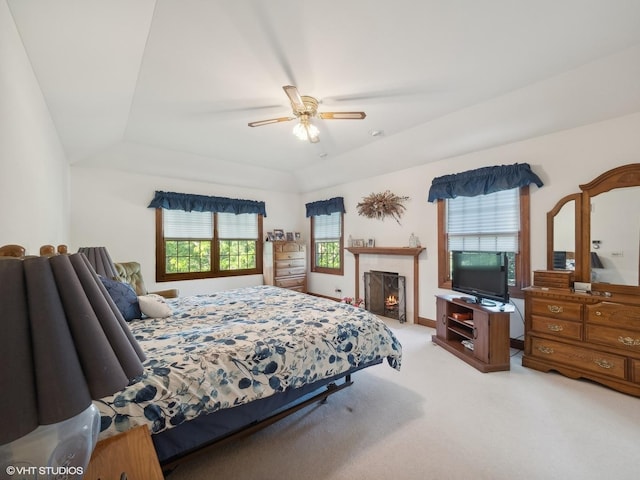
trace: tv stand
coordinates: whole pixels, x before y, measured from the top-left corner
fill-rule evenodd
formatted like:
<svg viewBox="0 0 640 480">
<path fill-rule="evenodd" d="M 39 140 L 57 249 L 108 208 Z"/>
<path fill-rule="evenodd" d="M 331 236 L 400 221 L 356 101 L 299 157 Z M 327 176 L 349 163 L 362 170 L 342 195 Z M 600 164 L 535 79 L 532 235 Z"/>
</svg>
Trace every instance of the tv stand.
<svg viewBox="0 0 640 480">
<path fill-rule="evenodd" d="M 513 305 L 491 306 L 475 303 L 467 303 L 465 297 L 449 295 L 438 295 L 436 298 L 437 306 L 436 335 L 432 335 L 432 341 L 484 373 L 498 371 L 510 370 L 510 341 L 509 330 L 510 314 L 514 309 Z"/>
</svg>

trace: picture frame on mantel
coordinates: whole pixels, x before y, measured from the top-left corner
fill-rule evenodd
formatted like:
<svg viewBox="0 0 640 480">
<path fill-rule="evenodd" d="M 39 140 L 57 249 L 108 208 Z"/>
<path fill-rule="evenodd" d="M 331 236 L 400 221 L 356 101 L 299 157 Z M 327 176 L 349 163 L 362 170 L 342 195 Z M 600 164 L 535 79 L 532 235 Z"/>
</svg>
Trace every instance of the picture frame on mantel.
<svg viewBox="0 0 640 480">
<path fill-rule="evenodd" d="M 355 247 L 365 247 L 365 240 L 363 239 L 353 239 L 352 246 Z"/>
</svg>

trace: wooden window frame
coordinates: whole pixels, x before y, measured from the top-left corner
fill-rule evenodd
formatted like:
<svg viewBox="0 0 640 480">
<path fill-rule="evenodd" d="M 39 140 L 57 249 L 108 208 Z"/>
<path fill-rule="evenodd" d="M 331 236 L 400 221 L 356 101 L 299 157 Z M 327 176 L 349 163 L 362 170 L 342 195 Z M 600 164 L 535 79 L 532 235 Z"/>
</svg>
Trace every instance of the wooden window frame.
<svg viewBox="0 0 640 480">
<path fill-rule="evenodd" d="M 520 229 L 518 238 L 519 246 L 519 252 L 515 254 L 516 262 L 516 277 L 515 286 L 509 286 L 509 295 L 513 298 L 524 298 L 523 288 L 530 286 L 531 271 L 530 262 L 530 200 L 529 185 L 519 188 L 520 212 Z M 446 200 L 440 198 L 437 202 L 438 244 L 438 287 L 451 290 L 452 288 L 450 273 L 450 256 L 447 247 L 446 214 Z"/>
<path fill-rule="evenodd" d="M 314 221 L 314 216 L 310 216 L 310 248 L 311 252 L 310 263 L 310 271 L 316 273 L 320 273 L 336 275 L 344 275 L 344 213 L 340 213 L 340 234 L 339 245 L 340 267 L 336 269 L 316 266 L 315 261 L 316 256 L 315 252 Z"/>
<path fill-rule="evenodd" d="M 158 208 L 156 211 L 156 281 L 159 282 L 189 280 L 235 276 L 256 275 L 263 273 L 263 216 L 260 214 L 256 214 L 258 218 L 258 236 L 256 240 L 256 268 L 239 270 L 219 270 L 219 241 L 217 228 L 218 224 L 216 214 L 212 212 L 214 216 L 214 231 L 213 238 L 209 239 L 194 239 L 197 240 L 209 240 L 212 242 L 211 255 L 211 270 L 206 272 L 167 273 L 165 260 L 166 256 L 163 226 L 163 209 Z"/>
</svg>

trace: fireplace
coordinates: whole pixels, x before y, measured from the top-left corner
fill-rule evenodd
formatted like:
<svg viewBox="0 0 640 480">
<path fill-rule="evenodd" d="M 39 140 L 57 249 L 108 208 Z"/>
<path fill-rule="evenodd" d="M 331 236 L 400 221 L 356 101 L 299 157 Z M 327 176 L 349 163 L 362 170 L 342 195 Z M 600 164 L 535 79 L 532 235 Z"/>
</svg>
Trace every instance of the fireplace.
<svg viewBox="0 0 640 480">
<path fill-rule="evenodd" d="M 406 321 L 405 284 L 406 286 L 406 281 L 405 277 L 392 272 L 374 271 L 364 272 L 365 308 L 372 313 L 399 320 L 402 323 Z"/>
</svg>

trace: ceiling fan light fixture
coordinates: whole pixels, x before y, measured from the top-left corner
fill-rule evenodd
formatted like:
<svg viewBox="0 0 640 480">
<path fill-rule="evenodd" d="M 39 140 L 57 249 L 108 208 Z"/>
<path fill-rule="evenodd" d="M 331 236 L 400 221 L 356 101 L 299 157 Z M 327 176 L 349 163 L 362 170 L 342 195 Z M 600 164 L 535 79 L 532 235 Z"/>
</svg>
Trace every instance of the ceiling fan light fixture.
<svg viewBox="0 0 640 480">
<path fill-rule="evenodd" d="M 318 112 L 317 109 L 319 101 L 313 97 L 300 95 L 296 87 L 291 85 L 286 85 L 283 88 L 291 103 L 293 117 L 283 117 L 251 122 L 247 123 L 249 127 L 255 127 L 292 120 L 299 119 L 300 123 L 294 127 L 293 132 L 300 140 L 307 140 L 311 143 L 319 143 L 319 131 L 317 127 L 310 123 L 310 118 L 329 119 L 350 119 L 361 120 L 366 117 L 365 112 Z"/>
<path fill-rule="evenodd" d="M 304 116 L 301 116 L 300 123 L 294 126 L 293 131 L 294 135 L 299 139 L 304 141 L 308 140 L 313 143 L 316 143 L 319 139 L 319 129 L 314 125 L 310 123 L 308 117 Z"/>
</svg>

